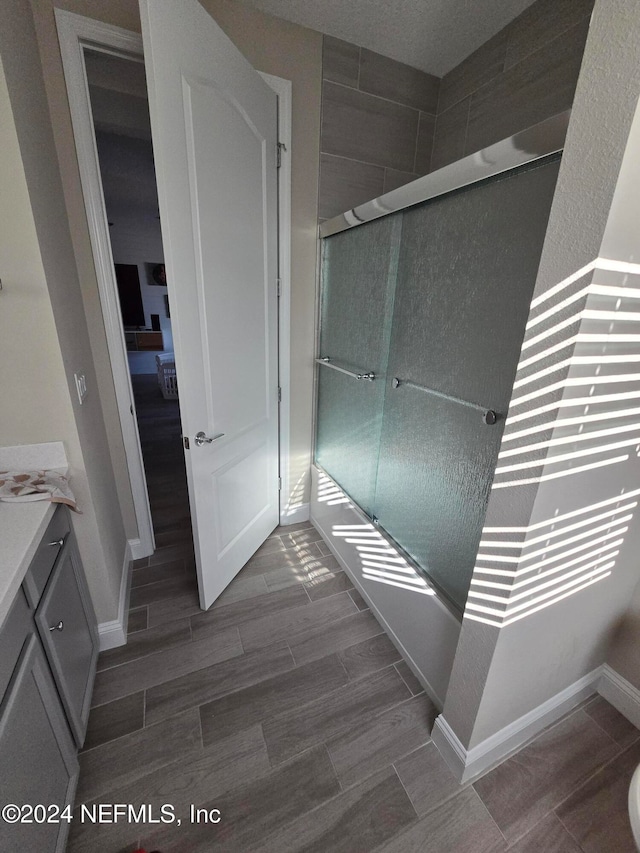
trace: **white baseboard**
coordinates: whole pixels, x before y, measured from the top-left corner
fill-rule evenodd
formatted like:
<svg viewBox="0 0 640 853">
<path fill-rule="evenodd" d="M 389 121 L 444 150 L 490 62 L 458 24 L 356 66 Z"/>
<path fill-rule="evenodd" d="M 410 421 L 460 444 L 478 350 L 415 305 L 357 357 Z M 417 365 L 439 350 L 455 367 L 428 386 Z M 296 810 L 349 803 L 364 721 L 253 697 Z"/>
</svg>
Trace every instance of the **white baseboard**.
<svg viewBox="0 0 640 853">
<path fill-rule="evenodd" d="M 280 516 L 280 525 L 284 526 L 302 522 L 309 521 L 310 517 L 310 503 L 298 505 L 294 508 L 287 510 L 286 506 Z"/>
<path fill-rule="evenodd" d="M 601 682 L 603 667 L 601 666 L 507 726 L 469 750 L 465 748 L 442 715 L 437 717 L 432 733 L 433 741 L 461 783 L 474 781 L 482 774 L 499 764 L 547 727 L 553 723 L 594 692 Z M 637 712 L 640 716 L 640 702 Z"/>
<path fill-rule="evenodd" d="M 141 559 L 150 555 L 154 551 L 148 552 L 147 548 L 143 544 L 139 538 L 127 540 L 129 545 L 131 554 L 131 559 L 134 560 Z"/>
<path fill-rule="evenodd" d="M 612 705 L 635 726 L 640 729 L 640 690 L 633 685 L 607 664 L 602 667 L 602 673 L 598 687 L 598 693 Z"/>
<path fill-rule="evenodd" d="M 124 555 L 119 598 L 118 619 L 98 624 L 98 630 L 100 651 L 104 651 L 124 645 L 127 641 L 127 625 L 131 584 L 132 560 L 138 558 L 132 556 L 136 545 L 141 540 L 128 540 Z"/>
</svg>

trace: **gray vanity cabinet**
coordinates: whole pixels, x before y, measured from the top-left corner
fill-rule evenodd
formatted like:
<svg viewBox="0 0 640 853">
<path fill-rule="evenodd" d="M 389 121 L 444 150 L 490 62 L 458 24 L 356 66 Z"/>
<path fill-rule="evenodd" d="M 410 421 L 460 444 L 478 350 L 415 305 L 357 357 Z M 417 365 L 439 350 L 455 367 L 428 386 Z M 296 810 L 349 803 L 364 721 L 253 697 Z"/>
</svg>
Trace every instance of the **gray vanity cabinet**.
<svg viewBox="0 0 640 853">
<path fill-rule="evenodd" d="M 73 537 L 69 534 L 57 559 L 37 609 L 35 618 L 40 637 L 72 731 L 78 747 L 82 747 L 87 724 L 98 651 L 98 642 L 96 622 Z"/>
<path fill-rule="evenodd" d="M 32 631 L 24 645 L 8 689 L 0 707 L 0 799 L 3 804 L 56 806 L 61 811 L 72 804 L 79 771 L 75 747 L 38 637 Z M 31 815 L 32 822 L 10 824 L 0 821 L 0 849 L 5 853 L 22 853 L 27 850 L 42 853 L 60 853 L 64 850 L 69 826 L 67 822 L 40 822 L 41 815 Z"/>
<path fill-rule="evenodd" d="M 98 652 L 97 626 L 67 509 L 60 506 L 56 510 L 4 623 L 0 628 L 0 805 L 33 806 L 39 804 L 47 809 L 47 818 L 72 806 L 79 770 L 77 751 L 84 741 Z M 40 853 L 63 853 L 69 828 L 68 821 L 43 821 L 41 812 L 29 822 L 8 823 L 0 818 L 0 852 L 21 853 L 26 850 Z"/>
</svg>

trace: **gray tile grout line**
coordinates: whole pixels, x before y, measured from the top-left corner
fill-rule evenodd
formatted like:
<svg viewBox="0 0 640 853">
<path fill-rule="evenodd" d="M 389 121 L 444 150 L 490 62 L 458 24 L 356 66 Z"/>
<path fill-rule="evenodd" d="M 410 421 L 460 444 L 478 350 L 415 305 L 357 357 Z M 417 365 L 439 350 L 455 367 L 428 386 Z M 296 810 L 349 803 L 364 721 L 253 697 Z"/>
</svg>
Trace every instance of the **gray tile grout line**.
<svg viewBox="0 0 640 853">
<path fill-rule="evenodd" d="M 338 796 L 345 790 L 339 775 L 336 769 L 335 764 L 328 745 L 328 741 L 323 741 L 322 744 L 325 749 L 330 762 L 340 790 Z"/>
<path fill-rule="evenodd" d="M 567 833 L 575 842 L 580 849 L 580 850 L 584 851 L 584 848 L 577 838 L 573 834 L 562 819 L 554 809 L 551 813 L 552 813 Z"/>
<path fill-rule="evenodd" d="M 400 170 L 390 166 L 384 166 L 368 161 L 358 159 L 325 151 L 320 151 L 321 156 L 329 157 L 360 164 L 382 170 L 383 171 L 388 168 L 393 169 L 396 171 L 406 171 L 404 170 Z"/>
<path fill-rule="evenodd" d="M 583 710 L 598 727 L 602 731 L 615 743 L 624 751 L 635 744 L 640 738 L 640 730 L 636 730 L 637 734 L 633 741 L 625 746 L 621 744 L 586 710 L 588 704 L 590 704 L 598 698 L 605 698 L 596 692 L 595 696 L 591 697 L 575 710 Z"/>
<path fill-rule="evenodd" d="M 471 784 L 469 787 L 473 790 L 476 796 L 492 822 L 504 840 L 508 849 L 514 841 L 509 842 L 501 828 L 491 813 L 488 807 L 478 792 L 475 788 L 475 784 Z"/>
<path fill-rule="evenodd" d="M 337 654 L 362 643 L 376 638 L 385 633 L 384 629 L 378 624 L 380 628 L 380 632 L 376 634 L 358 641 L 347 646 L 341 647 L 333 652 L 329 652 L 320 656 L 319 658 L 314 658 L 299 664 L 296 663 L 296 666 L 301 666 L 319 660 L 332 654 Z M 316 625 L 312 626 L 308 629 L 304 629 L 303 633 L 309 633 L 320 628 L 323 628 L 336 625 L 361 613 L 366 611 L 356 611 L 324 623 L 321 625 Z M 287 645 L 291 649 L 290 640 L 283 640 Z M 302 639 L 301 642 L 306 642 L 311 638 L 307 636 L 306 639 Z M 293 654 L 293 650 L 291 650 L 292 656 L 296 657 Z M 273 643 L 278 642 L 278 640 L 274 640 Z M 398 675 L 404 683 L 399 673 Z M 389 664 L 388 666 L 393 666 L 393 664 Z"/>
<path fill-rule="evenodd" d="M 427 693 L 423 690 L 418 694 L 414 694 L 411 687 L 398 669 L 397 665 L 400 661 L 395 661 L 393 665 L 400 678 L 410 691 L 412 696 L 419 696 Z M 401 658 L 401 662 L 404 661 L 404 658 Z"/>
<path fill-rule="evenodd" d="M 598 767 L 584 778 L 565 796 L 559 801 L 549 808 L 549 812 L 555 812 L 559 808 L 578 791 L 593 780 L 597 775 L 606 769 L 623 755 L 627 751 L 637 744 L 637 739 L 633 743 L 626 747 L 622 747 L 611 738 L 610 738 L 618 749 L 616 753 L 609 759 Z"/>
<path fill-rule="evenodd" d="M 467 113 L 466 117 L 464 137 L 462 153 L 463 157 L 466 156 L 467 145 L 471 106 L 474 95 L 471 95 L 468 100 Z"/>
<path fill-rule="evenodd" d="M 96 674 L 109 672 L 120 669 L 119 668 L 155 655 L 171 651 L 181 647 L 190 645 L 193 640 L 190 624 L 190 619 L 189 624 L 190 635 L 189 639 L 183 640 L 175 643 L 140 655 L 124 661 L 120 663 L 97 670 Z M 164 627 L 165 624 L 172 624 L 170 623 L 164 623 L 151 629 L 145 629 L 133 634 L 141 634 L 147 631 L 154 630 L 158 627 Z M 127 643 L 126 645 L 117 648 L 127 648 Z M 181 620 L 172 620 L 176 622 Z"/>
<path fill-rule="evenodd" d="M 572 25 L 567 27 L 554 35 L 554 37 L 544 43 L 541 47 L 536 50 L 532 51 L 524 56 L 517 62 L 507 67 L 506 64 L 510 40 L 508 37 L 505 53 L 503 73 L 504 73 L 516 67 L 524 61 L 555 42 L 561 37 L 583 25 L 588 20 L 590 20 L 592 13 L 590 12 L 589 14 L 585 15 Z"/>
<path fill-rule="evenodd" d="M 358 781 L 344 788 L 337 774 L 336 778 L 340 788 L 339 792 L 318 804 L 308 811 L 298 815 L 278 828 L 278 832 L 288 828 L 302 818 L 306 818 L 331 803 L 348 794 L 353 790 L 375 776 L 382 773 L 386 770 L 392 770 L 404 789 L 404 787 L 392 763 L 382 767 Z M 333 769 L 334 765 L 329 752 L 326 746 L 326 742 L 320 742 L 276 765 L 271 767 L 270 773 L 280 769 L 285 765 L 298 759 L 310 750 L 323 746 L 326 751 Z M 383 843 L 388 844 L 413 826 L 414 821 L 402 828 Z M 408 797 L 411 806 L 416 811 L 410 797 Z"/>
<path fill-rule="evenodd" d="M 423 744 L 415 750 L 394 760 L 391 764 L 391 766 L 413 808 L 416 815 L 416 820 L 419 821 L 425 816 L 419 814 L 416 806 L 400 775 L 396 766 L 396 763 L 402 760 L 415 752 L 419 749 L 423 748 L 426 744 Z"/>
<path fill-rule="evenodd" d="M 204 737 L 202 723 L 202 715 L 200 711 L 200 706 L 198 706 L 197 709 L 198 724 L 198 728 L 200 736 L 200 745 L 202 750 L 206 749 L 205 748 L 204 741 Z"/>
<path fill-rule="evenodd" d="M 373 675 L 376 675 L 388 669 L 392 669 L 393 665 L 388 665 L 357 679 L 351 679 L 345 667 L 345 672 L 347 676 L 347 681 L 343 684 L 336 687 L 326 693 L 307 702 L 304 702 L 299 706 L 281 711 L 262 721 L 263 723 L 272 719 L 302 710 L 320 701 L 324 701 L 326 698 L 348 686 L 353 686 L 356 682 L 363 681 Z M 371 721 L 381 715 L 416 697 L 409 696 L 383 709 L 372 717 Z M 301 752 L 291 756 L 276 766 L 280 766 L 313 747 L 306 747 Z M 331 739 L 338 736 L 343 732 L 348 730 L 353 727 L 345 727 L 345 729 L 333 735 Z M 321 741 L 315 745 L 326 744 L 328 741 Z M 351 787 L 360 783 L 355 783 Z M 340 654 L 335 652 L 331 654 Z M 341 663 L 343 661 L 338 657 Z"/>
<path fill-rule="evenodd" d="M 366 91 L 340 82 L 323 79 L 322 82 L 337 86 L 361 94 L 392 104 L 414 112 L 423 112 L 429 115 L 433 116 L 437 115 L 421 107 L 417 107 Z"/>
<path fill-rule="evenodd" d="M 420 130 L 421 114 L 419 110 L 418 115 L 418 119 L 416 129 L 416 135 L 414 147 L 413 172 L 416 174 L 417 168 L 418 145 L 420 134 Z"/>
</svg>

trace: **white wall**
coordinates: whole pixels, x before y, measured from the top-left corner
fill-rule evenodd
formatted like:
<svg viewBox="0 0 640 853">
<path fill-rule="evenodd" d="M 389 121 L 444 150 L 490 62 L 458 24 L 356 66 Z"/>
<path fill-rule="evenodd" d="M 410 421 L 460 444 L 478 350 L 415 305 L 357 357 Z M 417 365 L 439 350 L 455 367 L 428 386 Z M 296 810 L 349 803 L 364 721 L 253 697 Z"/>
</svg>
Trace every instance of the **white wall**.
<svg viewBox="0 0 640 853">
<path fill-rule="evenodd" d="M 43 293 L 39 302 L 34 301 L 34 318 L 14 304 L 14 335 L 19 329 L 23 347 L 30 347 L 34 325 L 47 324 L 50 310 L 54 316 L 57 341 L 55 347 L 50 328 L 44 341 L 52 350 L 33 360 L 25 357 L 23 367 L 15 374 L 23 387 L 37 391 L 42 376 L 61 362 L 64 370 L 54 381 L 55 400 L 48 400 L 50 408 L 44 410 L 36 392 L 26 397 L 13 387 L 3 399 L 2 442 L 8 445 L 25 441 L 63 439 L 71 465 L 72 480 L 83 514 L 72 519 L 99 623 L 117 619 L 126 537 L 113 472 L 111 457 L 76 263 L 73 252 L 45 91 L 42 67 L 29 3 L 24 0 L 12 0 L 3 4 L 3 23 L 0 29 L 0 54 L 6 77 L 12 115 L 6 115 L 7 124 L 14 122 L 40 257 L 32 244 L 29 252 L 34 268 L 43 270 L 50 302 L 48 312 Z M 73 372 L 85 372 L 89 392 L 81 407 L 75 390 Z M 11 421 L 3 415 L 6 407 L 14 411 Z"/>
<path fill-rule="evenodd" d="M 0 197 L 11 200 L 11 204 L 0 204 L 0 248 L 3 288 L 0 292 L 0 396 L 2 412 L 0 419 L 0 444 L 7 446 L 65 439 L 69 453 L 69 441 L 77 443 L 77 435 L 48 291 L 34 224 L 5 77 L 0 64 Z"/>
</svg>

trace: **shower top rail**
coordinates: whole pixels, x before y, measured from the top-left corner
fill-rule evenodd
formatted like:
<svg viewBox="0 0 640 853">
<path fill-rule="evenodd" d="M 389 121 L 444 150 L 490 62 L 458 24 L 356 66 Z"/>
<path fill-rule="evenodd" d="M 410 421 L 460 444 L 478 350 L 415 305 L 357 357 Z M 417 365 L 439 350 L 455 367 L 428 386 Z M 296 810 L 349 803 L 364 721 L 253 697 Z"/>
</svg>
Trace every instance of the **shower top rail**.
<svg viewBox="0 0 640 853">
<path fill-rule="evenodd" d="M 319 228 L 320 237 L 324 238 L 467 186 L 561 151 L 564 146 L 571 110 L 558 114 L 514 135 L 411 182 L 379 197 L 323 222 Z"/>
<path fill-rule="evenodd" d="M 331 362 L 329 357 L 315 358 L 317 363 L 333 369 L 358 380 L 374 381 L 376 375 L 372 372 L 362 373 L 358 373 L 339 366 L 336 364 Z"/>
<path fill-rule="evenodd" d="M 496 423 L 498 419 L 497 413 L 493 410 L 481 405 L 437 390 L 395 377 L 392 381 L 392 386 L 395 390 L 402 386 L 438 397 L 439 398 L 473 409 L 482 413 L 482 419 L 486 425 L 492 425 Z"/>
</svg>

